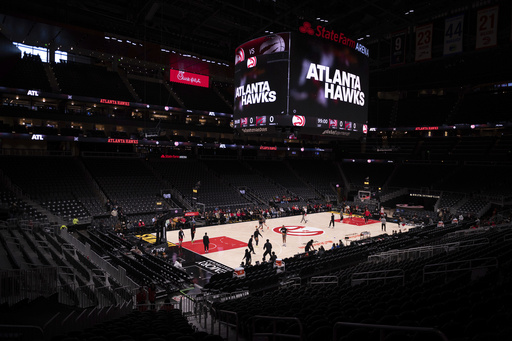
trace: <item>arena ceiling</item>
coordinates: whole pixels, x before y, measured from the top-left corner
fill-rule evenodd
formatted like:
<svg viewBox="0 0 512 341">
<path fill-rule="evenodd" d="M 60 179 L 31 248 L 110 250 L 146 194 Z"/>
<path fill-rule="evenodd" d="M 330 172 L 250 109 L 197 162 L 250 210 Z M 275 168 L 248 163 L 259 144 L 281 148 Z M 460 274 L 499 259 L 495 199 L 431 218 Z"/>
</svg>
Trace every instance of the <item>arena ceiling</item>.
<svg viewBox="0 0 512 341">
<path fill-rule="evenodd" d="M 147 1 L 139 0 L 111 0 L 107 1 L 91 0 L 58 0 L 50 2 L 35 0 L 8 1 L 1 11 L 7 15 L 23 17 L 27 19 L 42 20 L 48 24 L 71 25 L 93 30 L 120 35 L 169 47 L 232 63 L 235 48 L 243 42 L 268 33 L 295 30 L 305 21 L 321 24 L 327 28 L 344 32 L 353 39 L 363 38 L 363 43 L 368 46 L 386 37 L 391 32 L 444 16 L 460 12 L 471 6 L 483 6 L 491 0 L 478 0 L 469 2 L 464 0 L 432 0 L 428 1 L 390 0 L 196 0 Z"/>
</svg>

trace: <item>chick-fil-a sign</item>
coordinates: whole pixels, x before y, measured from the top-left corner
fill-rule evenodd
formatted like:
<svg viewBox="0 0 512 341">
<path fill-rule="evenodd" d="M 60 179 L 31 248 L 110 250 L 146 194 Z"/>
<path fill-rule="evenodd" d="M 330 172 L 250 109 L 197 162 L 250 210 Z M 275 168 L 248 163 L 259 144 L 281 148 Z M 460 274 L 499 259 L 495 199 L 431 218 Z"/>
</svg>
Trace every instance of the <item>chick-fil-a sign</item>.
<svg viewBox="0 0 512 341">
<path fill-rule="evenodd" d="M 178 70 L 170 69 L 170 82 L 176 82 L 184 84 L 199 86 L 209 88 L 209 76 L 202 75 Z"/>
</svg>

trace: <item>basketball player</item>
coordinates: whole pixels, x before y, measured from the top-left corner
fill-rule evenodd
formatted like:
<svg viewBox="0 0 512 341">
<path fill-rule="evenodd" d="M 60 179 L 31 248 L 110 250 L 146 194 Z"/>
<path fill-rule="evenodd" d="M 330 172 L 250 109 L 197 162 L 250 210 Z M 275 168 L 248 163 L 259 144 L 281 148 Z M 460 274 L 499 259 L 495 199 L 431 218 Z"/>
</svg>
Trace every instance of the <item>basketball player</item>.
<svg viewBox="0 0 512 341">
<path fill-rule="evenodd" d="M 252 245 L 253 241 L 253 236 L 251 235 L 247 245 L 249 250 L 250 251 L 254 254 L 255 254 L 253 244 Z"/>
<path fill-rule="evenodd" d="M 302 212 L 302 218 L 300 222 L 303 223 L 301 222 L 307 223 L 307 208 L 305 207 L 303 207 Z"/>
<path fill-rule="evenodd" d="M 179 244 L 179 248 L 183 247 L 182 246 L 182 244 L 184 237 L 184 233 L 181 227 L 178 234 Z"/>
<path fill-rule="evenodd" d="M 262 215 L 260 215 L 259 220 L 259 227 L 263 232 L 263 228 L 264 220 Z"/>
<path fill-rule="evenodd" d="M 266 219 L 264 215 L 263 217 L 262 215 L 263 223 L 267 228 L 268 231 L 269 227 L 266 223 Z"/>
<path fill-rule="evenodd" d="M 209 238 L 206 232 L 205 231 L 205 235 L 203 237 L 203 241 L 205 253 L 208 253 L 209 251 Z"/>
<path fill-rule="evenodd" d="M 191 241 L 193 244 L 194 240 L 196 231 L 196 227 L 195 222 L 194 222 L 191 227 Z"/>
<path fill-rule="evenodd" d="M 287 229 L 284 225 L 283 225 L 280 230 L 281 234 L 282 234 L 283 246 L 286 246 Z"/>
<path fill-rule="evenodd" d="M 255 241 L 256 247 L 258 247 L 259 237 L 259 236 L 263 237 L 261 233 L 260 234 L 259 229 L 257 225 L 255 228 L 254 234 L 253 232 L 253 237 Z"/>
<path fill-rule="evenodd" d="M 247 250 L 246 248 L 245 253 L 245 254 L 242 260 L 242 262 L 245 258 L 245 264 L 246 266 L 250 266 L 251 264 L 252 256 L 251 258 L 251 253 L 248 248 Z"/>
<path fill-rule="evenodd" d="M 267 239 L 265 244 L 264 245 L 264 249 L 265 251 L 263 255 L 263 262 L 265 262 L 266 255 L 268 254 L 270 257 L 272 249 L 272 245 L 269 241 L 269 239 Z"/>
<path fill-rule="evenodd" d="M 369 212 L 368 208 L 365 208 L 364 214 L 364 218 L 365 224 L 367 224 L 369 220 L 370 214 L 370 210 Z"/>
<path fill-rule="evenodd" d="M 335 220 L 334 213 L 331 213 L 331 217 L 329 225 L 330 228 L 332 224 L 332 228 L 334 228 L 335 224 Z"/>
</svg>

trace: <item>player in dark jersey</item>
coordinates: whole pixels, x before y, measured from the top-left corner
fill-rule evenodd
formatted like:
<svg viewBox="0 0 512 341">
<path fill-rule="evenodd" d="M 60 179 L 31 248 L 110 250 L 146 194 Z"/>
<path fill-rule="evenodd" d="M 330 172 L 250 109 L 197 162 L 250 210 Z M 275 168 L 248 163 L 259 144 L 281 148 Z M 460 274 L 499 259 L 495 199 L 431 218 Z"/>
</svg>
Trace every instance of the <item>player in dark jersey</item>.
<svg viewBox="0 0 512 341">
<path fill-rule="evenodd" d="M 203 237 L 203 242 L 205 253 L 208 253 L 209 251 L 209 237 L 205 231 L 205 235 Z"/>
<path fill-rule="evenodd" d="M 259 230 L 258 226 L 257 225 L 253 234 L 253 237 L 255 241 L 256 247 L 258 246 L 259 238 L 259 236 L 263 237 Z"/>
<path fill-rule="evenodd" d="M 191 241 L 193 244 L 194 240 L 196 231 L 196 228 L 195 223 L 192 223 L 191 230 Z"/>
<path fill-rule="evenodd" d="M 267 253 L 270 257 L 272 249 L 272 245 L 269 241 L 269 239 L 267 239 L 265 244 L 264 245 L 264 249 L 265 251 L 262 258 L 263 260 L 264 263 Z"/>
<path fill-rule="evenodd" d="M 182 247 L 182 243 L 184 238 L 184 233 L 181 227 L 178 234 L 179 244 L 180 249 Z"/>
<path fill-rule="evenodd" d="M 251 265 L 251 259 L 252 261 L 251 253 L 249 249 L 246 249 L 245 252 L 244 256 L 242 260 L 242 262 L 245 258 L 245 265 L 247 266 Z"/>
<path fill-rule="evenodd" d="M 306 244 L 305 248 L 305 252 L 307 253 L 311 251 L 314 251 L 315 249 L 313 245 L 313 239 L 312 239 Z"/>
<path fill-rule="evenodd" d="M 251 235 L 247 245 L 250 252 L 253 252 L 251 253 L 255 254 L 253 244 L 252 245 L 253 241 L 253 236 Z"/>
</svg>

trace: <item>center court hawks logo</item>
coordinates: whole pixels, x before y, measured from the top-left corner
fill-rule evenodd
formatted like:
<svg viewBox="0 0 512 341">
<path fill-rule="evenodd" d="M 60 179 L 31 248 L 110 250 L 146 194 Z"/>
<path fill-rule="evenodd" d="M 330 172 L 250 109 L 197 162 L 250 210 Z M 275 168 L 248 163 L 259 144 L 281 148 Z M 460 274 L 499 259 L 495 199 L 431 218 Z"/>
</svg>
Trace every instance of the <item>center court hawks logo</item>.
<svg viewBox="0 0 512 341">
<path fill-rule="evenodd" d="M 324 233 L 325 232 L 321 229 L 313 227 L 299 226 L 285 226 L 287 229 L 287 235 L 290 236 L 295 236 L 308 237 L 320 235 Z M 279 234 L 281 234 L 280 230 L 283 226 L 279 226 L 274 228 L 273 227 L 273 231 Z"/>
</svg>

